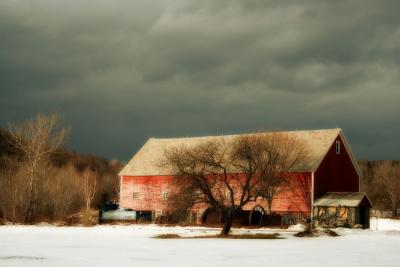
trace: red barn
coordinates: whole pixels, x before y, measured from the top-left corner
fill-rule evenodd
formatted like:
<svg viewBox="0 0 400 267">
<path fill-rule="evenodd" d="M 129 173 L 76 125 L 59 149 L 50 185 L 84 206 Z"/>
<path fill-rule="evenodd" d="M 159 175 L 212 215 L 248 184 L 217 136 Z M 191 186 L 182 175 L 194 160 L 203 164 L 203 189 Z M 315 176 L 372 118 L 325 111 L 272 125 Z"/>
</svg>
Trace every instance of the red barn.
<svg viewBox="0 0 400 267">
<path fill-rule="evenodd" d="M 335 192 L 338 197 L 342 192 L 344 199 L 351 192 L 359 192 L 361 173 L 350 147 L 341 129 L 328 129 L 326 130 L 292 131 L 283 132 L 290 137 L 296 138 L 305 144 L 310 153 L 303 165 L 308 168 L 287 173 L 290 183 L 290 188 L 279 193 L 273 200 L 271 212 L 282 215 L 289 214 L 301 214 L 311 216 L 314 202 L 323 197 L 328 193 Z M 216 138 L 222 138 L 228 142 L 238 135 L 197 137 L 189 138 L 170 138 L 166 139 L 150 138 L 121 171 L 119 175 L 121 180 L 120 199 L 120 207 L 133 209 L 150 218 L 154 218 L 169 213 L 168 196 L 171 189 L 171 183 L 173 175 L 170 170 L 163 168 L 159 163 L 162 159 L 166 148 L 182 145 L 193 145 Z M 250 213 L 250 223 L 252 214 L 263 214 L 267 207 L 265 200 L 259 200 L 245 205 L 244 209 Z M 193 208 L 195 219 L 198 223 L 204 222 L 208 206 L 198 205 Z M 358 194 L 361 203 L 367 202 L 366 209 L 371 206 L 365 194 Z M 349 203 L 342 200 L 331 205 L 333 206 L 339 203 Z M 314 216 L 318 216 L 320 208 L 314 212 Z M 308 197 L 304 199 L 304 187 Z M 365 209 L 357 212 L 365 212 Z M 353 224 L 361 222 L 357 220 Z M 363 216 L 352 216 L 358 218 Z"/>
</svg>

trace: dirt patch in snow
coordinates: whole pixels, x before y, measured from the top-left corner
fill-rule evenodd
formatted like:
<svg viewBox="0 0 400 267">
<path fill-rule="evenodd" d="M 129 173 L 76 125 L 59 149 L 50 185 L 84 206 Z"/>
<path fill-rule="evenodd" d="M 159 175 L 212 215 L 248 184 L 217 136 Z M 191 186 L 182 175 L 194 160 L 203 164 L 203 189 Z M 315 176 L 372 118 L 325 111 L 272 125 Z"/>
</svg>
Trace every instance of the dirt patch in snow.
<svg viewBox="0 0 400 267">
<path fill-rule="evenodd" d="M 323 230 L 315 230 L 313 231 L 307 230 L 299 232 L 294 235 L 296 237 L 314 237 L 325 236 L 336 237 L 340 235 L 334 231 L 330 229 L 325 229 Z"/>
<path fill-rule="evenodd" d="M 174 239 L 181 238 L 181 236 L 177 234 L 160 234 L 155 236 L 152 238 L 161 239 Z"/>
<path fill-rule="evenodd" d="M 226 235 L 207 235 L 188 237 L 183 237 L 177 234 L 162 234 L 154 236 L 153 238 L 160 239 L 209 239 L 213 238 L 214 239 L 285 239 L 278 234 L 279 233 L 265 234 L 259 233 L 257 234 L 246 234 Z"/>
</svg>

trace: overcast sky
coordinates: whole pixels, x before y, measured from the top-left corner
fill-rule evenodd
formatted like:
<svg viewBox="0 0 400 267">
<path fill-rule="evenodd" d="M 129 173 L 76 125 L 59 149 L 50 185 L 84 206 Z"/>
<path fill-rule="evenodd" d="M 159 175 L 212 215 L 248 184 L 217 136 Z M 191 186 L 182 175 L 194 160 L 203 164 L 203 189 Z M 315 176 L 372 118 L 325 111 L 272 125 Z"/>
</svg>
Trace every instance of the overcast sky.
<svg viewBox="0 0 400 267">
<path fill-rule="evenodd" d="M 82 153 L 92 153 L 112 159 L 128 160 L 149 137 L 172 137 L 223 134 L 282 129 L 312 129 L 342 127 L 358 159 L 400 159 L 400 1 L 365 0 L 353 1 L 304 1 L 230 0 L 110 1 L 0 0 L 0 127 L 6 127 L 9 121 L 24 121 L 36 113 L 59 112 L 71 129 L 68 147 Z"/>
</svg>

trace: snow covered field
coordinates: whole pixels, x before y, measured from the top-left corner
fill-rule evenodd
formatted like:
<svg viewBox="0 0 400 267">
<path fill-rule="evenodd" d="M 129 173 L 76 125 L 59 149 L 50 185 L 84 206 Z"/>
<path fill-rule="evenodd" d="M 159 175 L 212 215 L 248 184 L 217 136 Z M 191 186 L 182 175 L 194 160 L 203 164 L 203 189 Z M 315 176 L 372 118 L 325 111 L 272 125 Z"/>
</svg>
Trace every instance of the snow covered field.
<svg viewBox="0 0 400 267">
<path fill-rule="evenodd" d="M 371 230 L 336 229 L 340 237 L 297 238 L 292 236 L 296 231 L 287 230 L 265 229 L 254 230 L 242 229 L 234 229 L 234 233 L 280 233 L 285 239 L 274 240 L 212 239 L 153 239 L 154 234 L 175 233 L 185 236 L 203 235 L 208 234 L 212 235 L 218 233 L 218 229 L 198 227 L 161 227 L 153 225 L 113 226 L 99 226 L 90 228 L 78 227 L 20 226 L 0 226 L 0 266 L 111 266 L 115 267 L 124 266 L 234 266 L 400 266 L 400 221 L 380 219 L 378 223 L 371 219 Z"/>
</svg>

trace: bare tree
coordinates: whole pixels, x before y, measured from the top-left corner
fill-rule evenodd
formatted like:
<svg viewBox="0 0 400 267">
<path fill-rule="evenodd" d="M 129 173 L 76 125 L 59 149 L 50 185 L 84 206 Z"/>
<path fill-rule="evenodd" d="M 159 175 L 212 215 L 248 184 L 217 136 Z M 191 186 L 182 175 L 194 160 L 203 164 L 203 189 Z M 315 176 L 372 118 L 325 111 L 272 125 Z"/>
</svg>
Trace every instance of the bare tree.
<svg viewBox="0 0 400 267">
<path fill-rule="evenodd" d="M 9 207 L 11 195 L 10 192 L 11 191 L 9 187 L 11 183 L 10 182 L 11 175 L 12 175 L 8 169 L 0 169 L 0 214 L 4 222 L 8 221 L 7 220 L 8 209 Z M 0 217 L 0 221 L 1 223 L 1 219 Z"/>
<path fill-rule="evenodd" d="M 295 203 L 302 216 L 302 218 L 306 224 L 308 230 L 312 230 L 313 225 L 312 220 L 313 220 L 312 199 L 312 181 L 310 176 L 300 175 L 296 177 L 291 181 L 291 186 L 293 189 L 293 196 L 296 201 Z"/>
<path fill-rule="evenodd" d="M 181 176 L 181 184 L 187 187 L 183 190 L 192 193 L 194 204 L 203 202 L 217 209 L 223 218 L 225 223 L 221 234 L 227 235 L 229 233 L 234 217 L 243 206 L 250 201 L 254 194 L 251 192 L 254 187 L 254 182 L 251 186 L 249 181 L 245 181 L 249 186 L 241 188 L 242 192 L 233 189 L 238 185 L 240 175 L 231 170 L 232 166 L 227 159 L 228 157 L 228 145 L 221 139 L 204 143 L 191 148 L 183 146 L 166 151 L 166 156 L 167 162 L 171 168 L 175 170 L 177 175 Z M 237 194 L 239 199 L 239 203 L 234 202 Z M 230 199 L 225 198 L 228 191 L 230 194 Z"/>
<path fill-rule="evenodd" d="M 20 150 L 27 165 L 29 174 L 28 173 L 29 181 L 29 197 L 25 219 L 26 222 L 30 222 L 33 218 L 33 213 L 35 212 L 36 192 L 38 179 L 40 178 L 39 171 L 39 166 L 48 160 L 50 155 L 58 148 L 62 145 L 65 140 L 69 130 L 61 126 L 61 118 L 56 114 L 49 115 L 49 116 L 38 114 L 33 118 L 22 124 L 10 124 L 9 129 L 13 143 L 18 150 Z"/>
<path fill-rule="evenodd" d="M 18 162 L 13 161 L 9 159 L 7 168 L 2 168 L 0 171 L 0 203 L 1 205 L 0 210 L 3 214 L 3 218 L 6 222 L 8 220 L 14 223 L 21 218 L 22 214 L 21 210 L 23 210 L 26 208 L 27 194 L 27 182 L 26 175 L 25 166 L 19 166 Z"/>
<path fill-rule="evenodd" d="M 277 187 L 284 181 L 283 171 L 289 171 L 296 166 L 301 158 L 297 152 L 304 151 L 297 149 L 298 144 L 284 134 L 278 133 L 274 134 L 266 134 L 244 135 L 235 138 L 229 142 L 222 138 L 218 138 L 190 147 L 183 146 L 170 148 L 165 151 L 165 160 L 164 164 L 174 171 L 180 178 L 177 187 L 185 187 L 182 191 L 191 192 L 192 204 L 204 203 L 216 209 L 222 216 L 224 224 L 221 234 L 227 236 L 235 218 L 246 204 L 256 200 L 257 196 L 267 197 L 270 204 L 278 191 Z"/>
<path fill-rule="evenodd" d="M 304 205 L 307 211 L 311 211 L 312 205 L 312 182 L 310 178 L 311 177 L 304 176 L 300 176 L 296 179 L 295 183 L 295 187 L 296 185 L 298 189 L 298 196 L 301 201 Z M 305 214 L 303 215 L 307 215 L 309 214 Z"/>
<path fill-rule="evenodd" d="M 89 169 L 85 170 L 83 174 L 82 185 L 82 192 L 85 204 L 86 210 L 90 209 L 96 192 L 97 182 L 97 173 L 93 171 Z"/>
<path fill-rule="evenodd" d="M 73 165 L 70 163 L 62 168 L 53 167 L 48 177 L 46 177 L 45 196 L 42 196 L 42 203 L 53 208 L 51 215 L 58 219 L 63 218 L 67 215 L 79 211 L 84 205 L 84 199 L 82 196 L 82 183 L 83 177 L 82 173 L 78 172 Z"/>
<path fill-rule="evenodd" d="M 185 221 L 193 222 L 193 218 L 187 218 L 190 213 L 191 209 L 195 203 L 196 199 L 196 192 L 195 192 L 190 179 L 185 179 L 181 177 L 174 177 L 171 190 L 169 191 L 168 202 L 168 206 L 170 213 L 169 219 L 171 223 L 176 223 Z"/>
<path fill-rule="evenodd" d="M 397 210 L 400 206 L 400 165 L 393 162 L 387 161 L 383 161 L 376 167 L 375 174 L 377 181 L 378 185 L 382 186 L 383 189 L 386 193 L 387 198 L 390 200 L 392 210 L 396 215 Z"/>
<path fill-rule="evenodd" d="M 384 161 L 370 161 L 364 160 L 358 162 L 359 165 L 362 172 L 362 176 L 360 182 L 361 187 L 361 191 L 366 192 L 369 198 L 372 202 L 374 206 L 374 209 L 383 210 L 392 210 L 393 208 L 392 200 L 391 200 L 382 183 L 382 179 L 381 175 L 383 171 L 381 165 L 382 165 Z M 387 168 L 391 169 L 390 165 L 394 167 L 400 164 L 400 161 L 388 161 L 388 159 L 384 165 L 388 165 L 383 169 Z"/>
<path fill-rule="evenodd" d="M 278 193 L 292 185 L 293 181 L 288 181 L 288 173 L 298 170 L 304 170 L 306 166 L 304 165 L 309 155 L 304 143 L 297 139 L 281 133 L 273 133 L 273 134 L 262 136 L 257 136 L 256 146 L 260 150 L 258 153 L 258 164 L 260 167 L 260 195 L 267 200 L 268 206 L 268 210 L 271 214 L 273 200 Z"/>
</svg>

